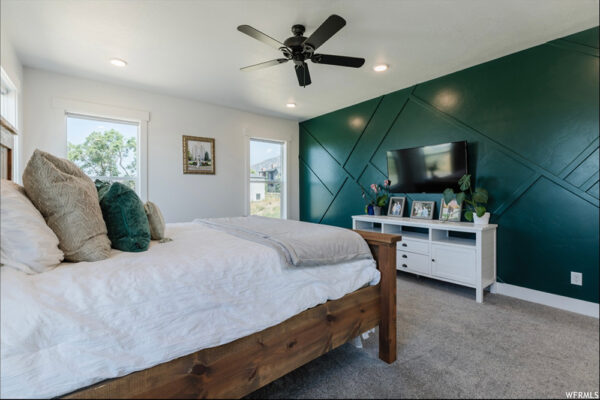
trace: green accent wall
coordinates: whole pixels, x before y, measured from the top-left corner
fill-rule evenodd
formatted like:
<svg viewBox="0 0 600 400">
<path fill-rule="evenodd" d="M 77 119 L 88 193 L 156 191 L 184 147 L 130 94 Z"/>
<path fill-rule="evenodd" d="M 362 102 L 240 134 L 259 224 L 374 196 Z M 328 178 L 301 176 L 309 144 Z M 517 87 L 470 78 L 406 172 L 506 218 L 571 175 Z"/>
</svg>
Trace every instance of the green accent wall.
<svg viewBox="0 0 600 400">
<path fill-rule="evenodd" d="M 382 183 L 387 174 L 386 150 L 464 140 L 468 141 L 469 167 L 478 185 L 488 188 L 491 198 L 489 205 L 493 222 L 498 224 L 498 281 L 597 303 L 599 298 L 599 29 L 588 30 L 321 116 L 300 123 L 300 220 L 351 228 L 351 215 L 365 213 L 361 192 L 374 182 Z M 438 214 L 441 194 L 421 194 L 407 193 L 408 210 L 413 200 L 435 200 Z M 570 271 L 583 272 L 583 286 L 570 285 Z"/>
</svg>

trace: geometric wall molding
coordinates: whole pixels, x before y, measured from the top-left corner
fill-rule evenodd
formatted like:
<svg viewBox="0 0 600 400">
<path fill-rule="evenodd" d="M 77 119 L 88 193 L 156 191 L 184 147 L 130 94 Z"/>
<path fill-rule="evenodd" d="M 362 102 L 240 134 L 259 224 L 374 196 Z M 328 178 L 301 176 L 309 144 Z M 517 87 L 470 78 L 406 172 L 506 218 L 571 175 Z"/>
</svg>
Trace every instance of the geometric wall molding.
<svg viewBox="0 0 600 400">
<path fill-rule="evenodd" d="M 364 213 L 364 204 L 360 195 L 373 182 L 381 183 L 387 176 L 386 150 L 462 140 L 468 140 L 469 168 L 478 185 L 488 188 L 491 196 L 489 207 L 493 222 L 498 222 L 498 278 L 506 283 L 598 303 L 598 209 L 600 205 L 598 115 L 599 105 L 599 84 L 598 27 L 398 91 L 300 123 L 300 216 L 302 220 L 346 227 L 351 227 L 350 215 Z M 409 208 L 413 200 L 434 200 L 439 210 L 440 194 L 406 193 Z M 584 286 L 574 287 L 567 279 L 571 270 L 584 273 Z M 542 240 L 535 240 L 534 234 L 542 234 Z"/>
</svg>

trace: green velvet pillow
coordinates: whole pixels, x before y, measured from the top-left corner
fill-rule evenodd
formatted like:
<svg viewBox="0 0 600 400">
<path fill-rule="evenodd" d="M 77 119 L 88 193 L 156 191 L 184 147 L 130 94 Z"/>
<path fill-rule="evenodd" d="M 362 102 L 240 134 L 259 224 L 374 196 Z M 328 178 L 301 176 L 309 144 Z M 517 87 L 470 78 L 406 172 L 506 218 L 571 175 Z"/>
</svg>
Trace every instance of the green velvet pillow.
<svg viewBox="0 0 600 400">
<path fill-rule="evenodd" d="M 112 183 L 96 180 L 95 184 L 98 191 L 98 195 L 103 217 L 107 227 L 108 234 L 112 247 L 127 252 L 138 252 L 147 250 L 151 239 L 149 223 L 144 209 L 144 205 L 133 189 L 118 182 Z"/>
</svg>

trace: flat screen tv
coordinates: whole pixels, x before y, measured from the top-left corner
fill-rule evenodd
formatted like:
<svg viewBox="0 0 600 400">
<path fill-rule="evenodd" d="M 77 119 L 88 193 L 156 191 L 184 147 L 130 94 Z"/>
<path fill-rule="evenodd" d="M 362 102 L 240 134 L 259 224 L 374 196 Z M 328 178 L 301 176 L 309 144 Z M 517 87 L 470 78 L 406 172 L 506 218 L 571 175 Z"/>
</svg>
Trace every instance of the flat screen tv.
<svg viewBox="0 0 600 400">
<path fill-rule="evenodd" d="M 388 176 L 391 181 L 390 191 L 394 193 L 441 193 L 446 188 L 458 189 L 458 181 L 467 171 L 467 141 L 449 143 L 387 151 Z"/>
</svg>

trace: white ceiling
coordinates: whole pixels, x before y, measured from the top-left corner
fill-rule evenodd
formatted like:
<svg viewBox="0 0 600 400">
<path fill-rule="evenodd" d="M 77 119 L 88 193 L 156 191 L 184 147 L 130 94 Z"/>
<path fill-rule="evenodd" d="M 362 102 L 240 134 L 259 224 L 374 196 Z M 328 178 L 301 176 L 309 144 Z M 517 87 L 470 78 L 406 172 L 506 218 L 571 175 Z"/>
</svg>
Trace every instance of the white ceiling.
<svg viewBox="0 0 600 400">
<path fill-rule="evenodd" d="M 264 114 L 302 120 L 334 110 L 598 25 L 598 0 L 503 0 L 340 0 L 336 1 L 198 0 L 114 0 L 1 0 L 2 35 L 6 34 L 24 65 L 232 107 Z M 253 72 L 240 72 L 241 67 L 280 57 L 279 52 L 237 31 L 237 25 L 248 24 L 281 41 L 290 36 L 291 24 L 305 24 L 308 36 L 333 12 L 347 19 L 347 25 L 318 50 L 322 53 L 364 57 L 367 63 L 359 69 L 309 64 L 313 84 L 305 88 L 299 86 L 291 63 Z M 115 68 L 107 61 L 113 57 L 122 58 L 130 64 L 124 69 Z M 377 63 L 388 63 L 391 69 L 384 73 L 376 73 L 371 69 Z M 285 109 L 286 102 L 297 102 L 297 109 Z"/>
</svg>

